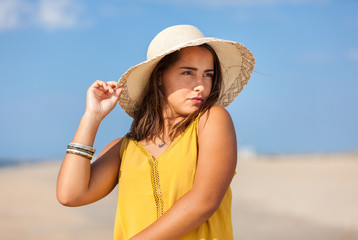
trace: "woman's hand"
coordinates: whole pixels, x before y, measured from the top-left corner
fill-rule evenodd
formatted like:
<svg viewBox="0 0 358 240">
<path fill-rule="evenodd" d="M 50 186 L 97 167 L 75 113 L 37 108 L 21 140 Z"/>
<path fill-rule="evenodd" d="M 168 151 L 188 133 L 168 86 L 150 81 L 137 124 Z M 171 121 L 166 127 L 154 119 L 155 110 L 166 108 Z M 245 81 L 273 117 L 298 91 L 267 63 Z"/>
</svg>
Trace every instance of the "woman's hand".
<svg viewBox="0 0 358 240">
<path fill-rule="evenodd" d="M 103 119 L 112 111 L 116 104 L 123 88 L 121 87 L 116 89 L 117 82 L 113 81 L 106 82 L 99 80 L 97 80 L 90 86 L 87 92 L 86 113 L 94 114 L 101 119 Z"/>
</svg>

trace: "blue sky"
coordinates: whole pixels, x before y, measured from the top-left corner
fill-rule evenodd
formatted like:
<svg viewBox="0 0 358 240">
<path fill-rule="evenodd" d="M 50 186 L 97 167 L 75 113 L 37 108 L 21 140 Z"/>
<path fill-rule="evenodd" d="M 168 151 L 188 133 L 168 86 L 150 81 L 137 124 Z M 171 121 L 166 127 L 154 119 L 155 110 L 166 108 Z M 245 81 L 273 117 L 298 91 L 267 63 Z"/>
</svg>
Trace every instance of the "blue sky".
<svg viewBox="0 0 358 240">
<path fill-rule="evenodd" d="M 85 108 L 85 93 L 91 83 L 97 79 L 108 81 L 117 80 L 128 68 L 145 60 L 147 46 L 156 33 L 169 26 L 177 24 L 191 24 L 197 26 L 205 35 L 241 42 L 252 51 L 256 59 L 256 66 L 250 81 L 239 96 L 228 108 L 234 121 L 238 137 L 239 148 L 250 148 L 261 153 L 273 154 L 294 153 L 324 153 L 358 151 L 358 1 L 349 0 L 336 1 L 322 0 L 189 0 L 146 0 L 122 1 L 118 0 L 96 1 L 72 0 L 0 0 L 0 157 L 63 157 L 67 143 L 71 141 Z M 131 119 L 118 106 L 103 122 L 96 137 L 95 147 L 100 150 L 110 141 L 125 134 L 130 126 Z"/>
</svg>

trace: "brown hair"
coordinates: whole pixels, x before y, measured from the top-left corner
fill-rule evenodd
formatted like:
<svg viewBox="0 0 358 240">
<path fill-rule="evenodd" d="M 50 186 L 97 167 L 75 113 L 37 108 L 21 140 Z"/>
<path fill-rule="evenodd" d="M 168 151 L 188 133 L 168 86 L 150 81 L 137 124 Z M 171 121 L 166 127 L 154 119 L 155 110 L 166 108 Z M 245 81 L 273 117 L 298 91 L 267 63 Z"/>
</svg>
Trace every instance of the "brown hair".
<svg viewBox="0 0 358 240">
<path fill-rule="evenodd" d="M 164 141 L 164 120 L 162 111 L 167 101 L 163 87 L 159 82 L 160 73 L 162 72 L 179 60 L 180 56 L 180 50 L 179 50 L 165 56 L 156 66 L 151 75 L 146 91 L 146 93 L 139 108 L 135 112 L 133 121 L 129 132 L 127 136 L 139 141 L 146 139 L 153 140 L 157 137 Z M 185 130 L 196 117 L 200 114 L 202 114 L 213 106 L 218 99 L 220 94 L 222 79 L 221 69 L 219 60 L 213 48 L 207 44 L 199 45 L 199 46 L 210 51 L 213 57 L 214 63 L 214 73 L 210 95 L 208 97 L 197 111 L 189 115 L 185 118 L 174 125 L 169 133 L 169 137 L 171 141 L 185 131 Z"/>
</svg>

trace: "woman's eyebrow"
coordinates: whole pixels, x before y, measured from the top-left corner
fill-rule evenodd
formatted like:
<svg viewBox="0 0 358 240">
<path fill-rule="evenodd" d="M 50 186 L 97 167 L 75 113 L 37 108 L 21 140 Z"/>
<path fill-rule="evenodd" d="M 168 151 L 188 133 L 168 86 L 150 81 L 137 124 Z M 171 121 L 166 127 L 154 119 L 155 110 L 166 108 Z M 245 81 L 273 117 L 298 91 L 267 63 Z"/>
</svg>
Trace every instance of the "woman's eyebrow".
<svg viewBox="0 0 358 240">
<path fill-rule="evenodd" d="M 198 68 L 192 67 L 187 67 L 183 66 L 185 67 L 180 67 L 180 69 L 184 69 L 196 71 L 198 70 Z"/>
<path fill-rule="evenodd" d="M 180 69 L 185 69 L 189 70 L 198 71 L 198 68 L 192 67 L 187 67 L 183 66 L 185 67 L 180 67 Z M 208 69 L 203 72 L 214 72 L 214 69 Z"/>
</svg>

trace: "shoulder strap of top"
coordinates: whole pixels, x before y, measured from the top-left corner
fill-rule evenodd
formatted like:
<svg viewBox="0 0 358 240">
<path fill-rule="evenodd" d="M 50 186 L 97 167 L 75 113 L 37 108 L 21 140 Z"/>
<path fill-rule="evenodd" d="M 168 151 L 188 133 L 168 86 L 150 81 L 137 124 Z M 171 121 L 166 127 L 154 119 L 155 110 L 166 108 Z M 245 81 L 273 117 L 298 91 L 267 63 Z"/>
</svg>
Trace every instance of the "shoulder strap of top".
<svg viewBox="0 0 358 240">
<path fill-rule="evenodd" d="M 122 157 L 124 153 L 124 152 L 127 148 L 129 142 L 129 138 L 128 137 L 124 137 L 121 144 L 120 151 L 120 158 L 123 159 Z"/>
<path fill-rule="evenodd" d="M 199 134 L 199 129 L 198 131 L 199 127 L 199 120 L 201 116 L 201 114 L 198 114 L 198 115 L 194 121 L 194 125 L 196 133 L 197 138 Z"/>
</svg>

